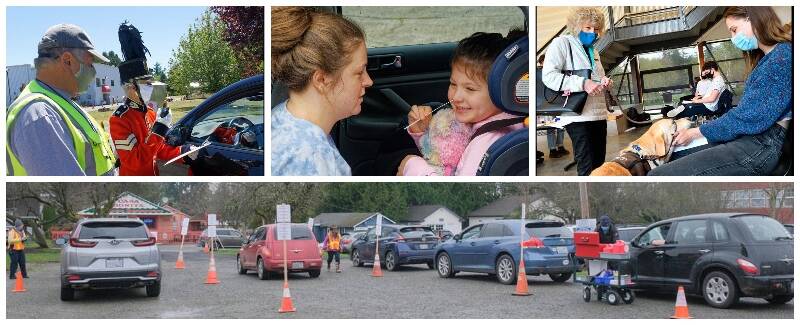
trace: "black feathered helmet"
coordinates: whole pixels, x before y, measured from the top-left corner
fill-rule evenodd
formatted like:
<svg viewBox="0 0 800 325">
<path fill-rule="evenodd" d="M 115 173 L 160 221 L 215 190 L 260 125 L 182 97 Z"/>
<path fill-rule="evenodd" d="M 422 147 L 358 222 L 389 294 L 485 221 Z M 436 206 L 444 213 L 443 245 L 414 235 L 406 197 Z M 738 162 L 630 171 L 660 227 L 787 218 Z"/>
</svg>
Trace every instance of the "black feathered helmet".
<svg viewBox="0 0 800 325">
<path fill-rule="evenodd" d="M 136 27 L 126 21 L 120 25 L 118 32 L 119 39 L 124 60 L 118 67 L 120 73 L 120 77 L 123 84 L 127 83 L 131 84 L 135 87 L 140 99 L 144 98 L 142 95 L 141 90 L 137 82 L 139 80 L 154 80 L 147 64 L 146 55 L 150 54 L 149 50 L 144 45 L 142 40 L 141 33 Z M 140 104 L 146 105 L 145 102 Z"/>
</svg>

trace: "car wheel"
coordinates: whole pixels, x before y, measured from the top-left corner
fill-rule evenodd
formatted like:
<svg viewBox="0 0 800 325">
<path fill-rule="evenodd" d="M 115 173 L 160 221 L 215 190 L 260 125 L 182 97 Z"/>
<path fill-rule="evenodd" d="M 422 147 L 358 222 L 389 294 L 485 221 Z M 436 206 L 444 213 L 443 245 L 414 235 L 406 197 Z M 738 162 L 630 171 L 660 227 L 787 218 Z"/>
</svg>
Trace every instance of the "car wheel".
<svg viewBox="0 0 800 325">
<path fill-rule="evenodd" d="M 434 262 L 428 262 L 427 265 L 429 268 L 430 269 L 435 269 L 435 265 Z"/>
<path fill-rule="evenodd" d="M 158 297 L 160 294 L 161 289 L 160 282 L 155 282 L 154 284 L 148 285 L 146 287 L 146 292 L 148 297 Z"/>
<path fill-rule="evenodd" d="M 308 273 L 311 278 L 318 278 L 320 276 L 321 270 L 310 270 Z"/>
<path fill-rule="evenodd" d="M 75 289 L 74 291 L 74 289 L 70 287 L 66 287 L 62 286 L 61 288 L 60 295 L 60 299 L 63 301 L 70 301 L 74 300 Z"/>
<path fill-rule="evenodd" d="M 397 254 L 392 250 L 391 250 L 386 253 L 385 258 L 385 265 L 387 270 L 390 271 L 394 271 L 398 270 L 399 267 L 397 258 Z"/>
<path fill-rule="evenodd" d="M 247 271 L 244 267 L 241 261 L 241 257 L 237 255 L 236 263 L 237 269 L 239 274 L 246 274 L 247 272 Z"/>
<path fill-rule="evenodd" d="M 784 304 L 792 300 L 793 300 L 793 294 L 788 294 L 790 295 L 775 295 L 770 298 L 765 299 L 771 304 Z"/>
<path fill-rule="evenodd" d="M 561 282 L 561 283 L 565 282 L 572 277 L 572 273 L 562 273 L 560 274 L 548 274 L 551 279 L 555 282 Z"/>
<path fill-rule="evenodd" d="M 516 269 L 515 264 L 512 258 L 508 255 L 501 255 L 497 260 L 495 267 L 495 271 L 497 279 L 500 283 L 508 285 L 516 283 Z"/>
<path fill-rule="evenodd" d="M 713 307 L 718 308 L 730 308 L 738 299 L 738 289 L 736 284 L 728 274 L 718 271 L 714 271 L 705 276 L 703 283 L 703 296 L 707 303 Z"/>
<path fill-rule="evenodd" d="M 586 302 L 590 302 L 592 298 L 592 292 L 591 287 L 584 287 L 583 292 L 583 300 Z"/>
<path fill-rule="evenodd" d="M 451 260 L 448 253 L 443 252 L 438 255 L 436 259 L 436 267 L 438 275 L 443 278 L 452 278 L 455 274 Z"/>
<path fill-rule="evenodd" d="M 268 280 L 269 278 L 269 272 L 266 268 L 264 264 L 263 259 L 259 257 L 257 261 L 257 270 L 258 278 L 262 280 Z"/>
<path fill-rule="evenodd" d="M 361 259 L 360 252 L 357 250 L 353 250 L 352 254 L 351 255 L 352 263 L 354 267 L 361 267 L 365 264 L 364 263 Z"/>
<path fill-rule="evenodd" d="M 606 297 L 606 301 L 611 305 L 617 305 L 621 301 L 621 297 L 619 293 L 615 290 L 608 290 L 607 293 Z"/>
<path fill-rule="evenodd" d="M 635 300 L 635 296 L 633 292 L 630 290 L 623 290 L 621 293 L 621 297 L 623 302 L 626 304 L 631 304 Z"/>
</svg>

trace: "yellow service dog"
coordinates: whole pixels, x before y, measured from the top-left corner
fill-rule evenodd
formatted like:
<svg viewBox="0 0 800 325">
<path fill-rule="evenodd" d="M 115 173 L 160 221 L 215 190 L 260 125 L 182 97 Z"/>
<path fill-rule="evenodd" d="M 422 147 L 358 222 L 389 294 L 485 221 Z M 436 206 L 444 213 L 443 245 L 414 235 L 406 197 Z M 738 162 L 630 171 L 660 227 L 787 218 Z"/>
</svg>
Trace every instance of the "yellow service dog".
<svg viewBox="0 0 800 325">
<path fill-rule="evenodd" d="M 672 153 L 673 146 L 672 145 L 673 138 L 678 130 L 684 130 L 689 128 L 691 122 L 687 118 L 677 120 L 667 119 L 662 119 L 656 122 L 640 137 L 632 142 L 620 152 L 619 156 L 610 162 L 605 163 L 591 172 L 590 176 L 645 176 L 652 167 L 651 162 L 655 165 L 659 165 L 668 161 Z"/>
</svg>

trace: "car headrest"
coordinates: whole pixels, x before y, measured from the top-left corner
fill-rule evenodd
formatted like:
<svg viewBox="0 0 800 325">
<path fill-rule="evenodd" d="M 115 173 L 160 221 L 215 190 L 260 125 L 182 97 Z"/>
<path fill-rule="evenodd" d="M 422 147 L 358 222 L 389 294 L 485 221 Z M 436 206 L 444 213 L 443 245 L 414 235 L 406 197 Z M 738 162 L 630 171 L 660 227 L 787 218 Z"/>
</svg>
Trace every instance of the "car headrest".
<svg viewBox="0 0 800 325">
<path fill-rule="evenodd" d="M 524 36 L 510 45 L 496 58 L 491 67 L 488 80 L 490 97 L 495 106 L 508 113 L 521 116 L 525 116 L 529 114 L 529 40 L 528 36 Z"/>
</svg>

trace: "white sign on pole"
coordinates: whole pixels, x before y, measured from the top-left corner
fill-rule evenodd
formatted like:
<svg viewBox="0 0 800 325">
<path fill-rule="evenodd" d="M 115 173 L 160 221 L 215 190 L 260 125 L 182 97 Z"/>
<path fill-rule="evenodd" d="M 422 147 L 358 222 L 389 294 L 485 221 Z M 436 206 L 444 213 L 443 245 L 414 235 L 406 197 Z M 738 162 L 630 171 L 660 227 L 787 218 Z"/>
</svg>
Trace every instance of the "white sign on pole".
<svg viewBox="0 0 800 325">
<path fill-rule="evenodd" d="M 596 219 L 580 219 L 576 220 L 576 226 L 575 231 L 582 231 L 586 232 L 590 231 L 594 231 L 596 223 Z"/>
<path fill-rule="evenodd" d="M 291 224 L 289 223 L 278 223 L 277 226 L 277 239 L 280 240 L 291 240 Z"/>
<path fill-rule="evenodd" d="M 210 224 L 207 229 L 208 237 L 217 237 L 216 230 L 216 226 L 211 226 Z"/>
<path fill-rule="evenodd" d="M 309 229 L 313 229 L 314 222 L 314 218 L 309 218 L 308 223 L 308 225 Z"/>
<path fill-rule="evenodd" d="M 277 223 L 287 223 L 291 222 L 291 210 L 290 205 L 284 204 L 280 204 L 276 206 L 277 216 Z"/>
<path fill-rule="evenodd" d="M 376 238 L 380 238 L 380 235 L 382 231 L 382 223 L 383 217 L 381 214 L 377 214 L 376 217 L 376 228 L 375 232 L 376 234 Z"/>
<path fill-rule="evenodd" d="M 183 218 L 181 226 L 181 234 L 182 236 L 186 236 L 188 231 L 188 227 L 190 219 L 188 217 L 184 217 L 186 218 Z"/>
<path fill-rule="evenodd" d="M 208 214 L 208 225 L 210 226 L 214 226 L 218 225 L 217 221 L 216 214 Z"/>
</svg>

